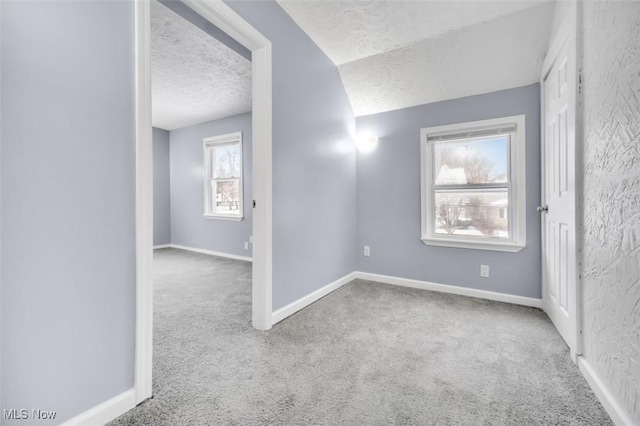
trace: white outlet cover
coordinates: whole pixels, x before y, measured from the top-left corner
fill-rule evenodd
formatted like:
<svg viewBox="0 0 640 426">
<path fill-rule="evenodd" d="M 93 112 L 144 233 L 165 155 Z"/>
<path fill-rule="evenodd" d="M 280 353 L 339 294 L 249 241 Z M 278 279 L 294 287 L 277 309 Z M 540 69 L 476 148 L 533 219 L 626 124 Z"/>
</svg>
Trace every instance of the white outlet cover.
<svg viewBox="0 0 640 426">
<path fill-rule="evenodd" d="M 488 278 L 490 275 L 490 269 L 488 265 L 481 265 L 480 269 L 480 273 L 481 277 L 483 277 Z"/>
</svg>

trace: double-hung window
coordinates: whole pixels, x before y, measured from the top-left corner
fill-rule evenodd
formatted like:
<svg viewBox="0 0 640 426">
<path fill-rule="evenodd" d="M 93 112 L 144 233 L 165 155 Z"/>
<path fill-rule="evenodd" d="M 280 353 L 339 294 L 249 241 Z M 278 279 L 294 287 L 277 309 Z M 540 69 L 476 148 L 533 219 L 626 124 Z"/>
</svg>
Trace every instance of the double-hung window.
<svg viewBox="0 0 640 426">
<path fill-rule="evenodd" d="M 242 132 L 233 133 L 204 139 L 204 217 L 214 219 L 242 220 L 243 213 Z"/>
<path fill-rule="evenodd" d="M 525 116 L 511 117 L 421 129 L 422 225 L 422 240 L 425 244 L 442 246 L 516 252 L 526 246 L 525 202 Z"/>
</svg>

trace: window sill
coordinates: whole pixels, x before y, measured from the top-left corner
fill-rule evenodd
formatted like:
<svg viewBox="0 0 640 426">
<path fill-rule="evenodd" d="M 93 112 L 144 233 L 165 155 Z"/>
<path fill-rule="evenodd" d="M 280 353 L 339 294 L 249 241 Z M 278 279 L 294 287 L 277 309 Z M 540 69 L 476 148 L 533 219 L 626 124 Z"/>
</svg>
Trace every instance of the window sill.
<svg viewBox="0 0 640 426">
<path fill-rule="evenodd" d="M 507 252 L 519 252 L 526 246 L 521 244 L 509 243 L 487 242 L 443 239 L 433 238 L 420 238 L 425 245 L 432 246 L 439 246 L 457 248 L 474 249 Z"/>
<path fill-rule="evenodd" d="M 218 219 L 222 220 L 233 221 L 242 221 L 244 217 L 240 216 L 219 215 L 207 214 L 202 215 L 205 219 L 212 220 L 218 220 Z"/>
</svg>

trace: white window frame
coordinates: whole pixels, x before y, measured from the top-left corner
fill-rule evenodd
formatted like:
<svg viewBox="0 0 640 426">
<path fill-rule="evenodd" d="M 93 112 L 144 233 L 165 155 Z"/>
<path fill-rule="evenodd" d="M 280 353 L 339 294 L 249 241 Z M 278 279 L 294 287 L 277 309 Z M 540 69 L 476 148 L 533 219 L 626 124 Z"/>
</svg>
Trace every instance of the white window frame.
<svg viewBox="0 0 640 426">
<path fill-rule="evenodd" d="M 421 155 L 421 239 L 425 245 L 512 252 L 517 252 L 526 247 L 526 164 L 525 153 L 526 142 L 525 115 L 514 116 L 425 128 L 421 129 L 420 137 Z M 499 238 L 436 234 L 435 229 L 434 147 L 438 141 L 430 141 L 429 138 L 456 135 L 463 135 L 462 140 L 473 137 L 474 133 L 485 132 L 515 126 L 515 131 L 510 139 L 509 149 L 510 157 L 508 174 L 510 178 L 508 186 L 509 202 L 509 239 Z"/>
<path fill-rule="evenodd" d="M 243 151 L 242 132 L 235 132 L 227 134 L 203 139 L 204 174 L 203 172 L 204 182 L 204 212 L 203 216 L 207 219 L 218 219 L 236 221 L 241 221 L 243 218 L 243 206 L 244 202 L 243 185 L 244 178 L 243 174 Z M 229 180 L 234 179 L 239 179 L 239 212 L 236 214 L 230 214 L 218 213 L 214 211 L 214 202 L 210 188 L 210 181 L 217 180 L 212 174 L 212 157 L 211 152 L 216 146 L 239 143 L 240 155 L 240 174 L 239 178 L 229 178 Z"/>
</svg>

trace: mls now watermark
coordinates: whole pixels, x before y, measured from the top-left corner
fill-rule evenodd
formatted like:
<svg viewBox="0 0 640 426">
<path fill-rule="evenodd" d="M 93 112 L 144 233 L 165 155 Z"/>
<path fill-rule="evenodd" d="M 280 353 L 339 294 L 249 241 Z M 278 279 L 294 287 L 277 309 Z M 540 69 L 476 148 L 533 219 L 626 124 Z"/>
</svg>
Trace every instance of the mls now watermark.
<svg viewBox="0 0 640 426">
<path fill-rule="evenodd" d="M 36 420 L 51 420 L 55 419 L 57 412 L 55 411 L 48 411 L 37 409 L 4 409 L 3 411 L 4 419 L 9 420 L 25 420 L 29 419 Z"/>
</svg>

